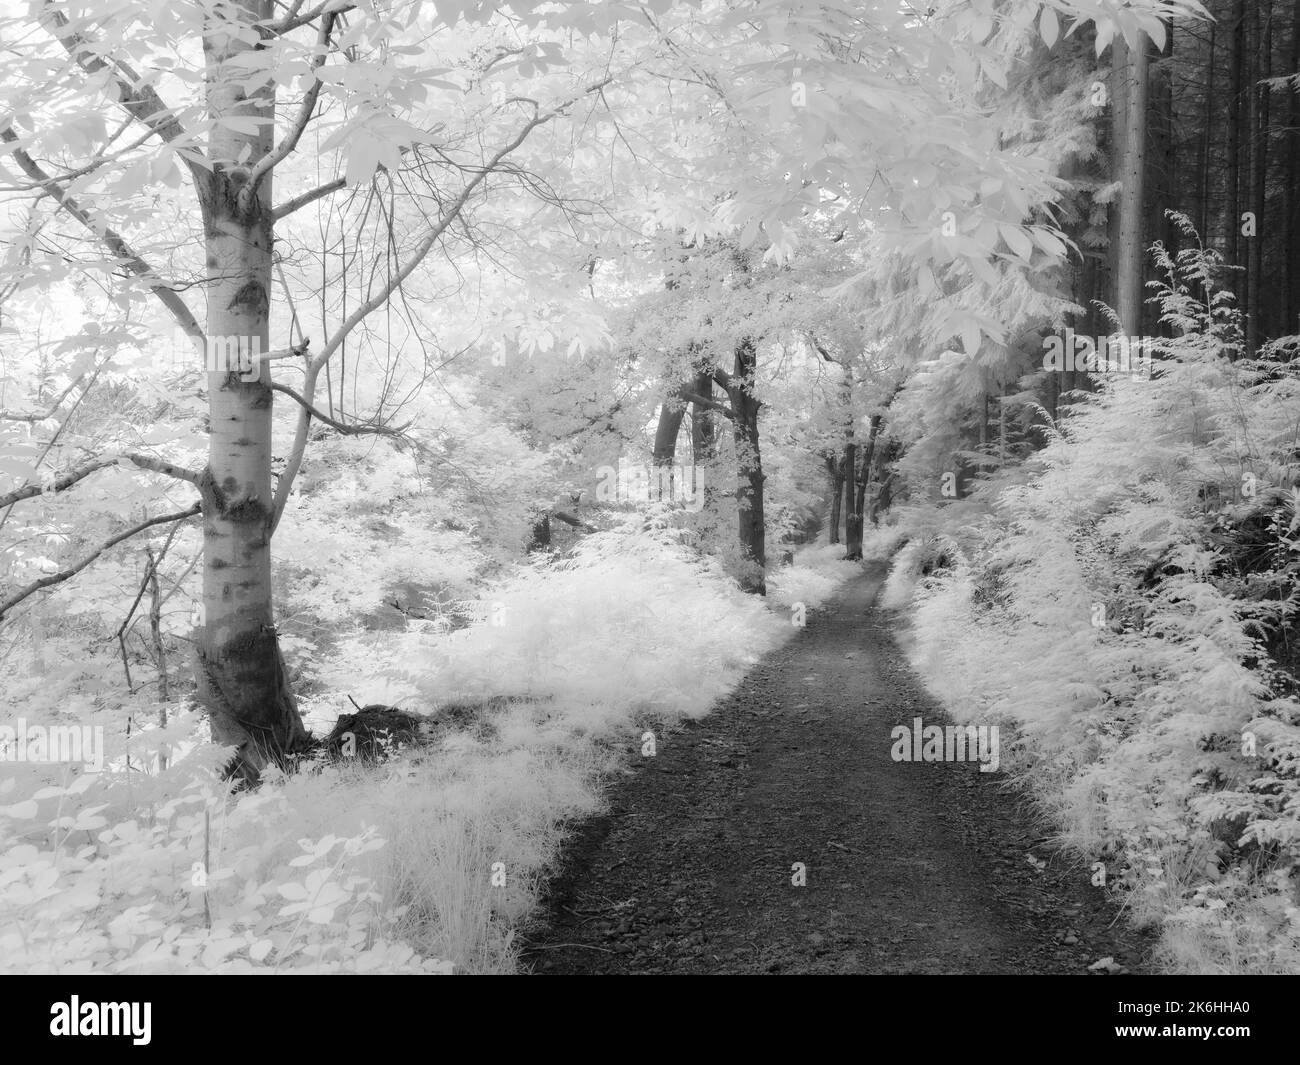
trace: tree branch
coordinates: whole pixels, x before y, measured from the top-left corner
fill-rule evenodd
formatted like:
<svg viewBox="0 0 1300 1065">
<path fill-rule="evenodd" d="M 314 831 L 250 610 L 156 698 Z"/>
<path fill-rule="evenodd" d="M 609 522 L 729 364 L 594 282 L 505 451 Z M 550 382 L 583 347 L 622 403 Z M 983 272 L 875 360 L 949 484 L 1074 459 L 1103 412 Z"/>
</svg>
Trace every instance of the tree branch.
<svg viewBox="0 0 1300 1065">
<path fill-rule="evenodd" d="M 201 483 L 202 473 L 142 454 L 131 452 L 121 456 L 140 468 L 189 482 L 197 486 Z"/>
<path fill-rule="evenodd" d="M 583 521 L 570 513 L 562 510 L 554 509 L 547 512 L 549 516 L 573 527 L 581 529 L 586 532 L 593 533 L 598 531 L 596 527 L 588 523 Z"/>
<path fill-rule="evenodd" d="M 520 146 L 533 130 L 563 113 L 582 97 L 598 91 L 613 80 L 612 74 L 586 88 L 582 94 L 556 107 L 544 115 L 536 114 L 523 126 L 515 137 L 496 152 L 484 166 L 478 169 L 412 253 L 411 257 L 386 282 L 379 291 L 364 302 L 347 318 L 318 354 L 309 361 L 304 387 L 305 403 L 309 403 L 320 371 L 356 326 L 375 310 L 384 304 L 424 259 L 450 224 L 458 217 L 475 189 L 512 152 Z M 270 528 L 272 534 L 278 524 L 305 453 L 311 414 L 306 408 L 300 412 L 293 447 L 277 487 Z"/>
<path fill-rule="evenodd" d="M 496 152 L 484 166 L 479 167 L 419 245 L 408 261 L 384 284 L 379 291 L 354 311 L 314 359 L 313 363 L 323 366 L 347 336 L 365 317 L 384 304 L 427 255 L 443 232 L 460 214 L 473 191 L 489 174 L 494 172 L 505 158 L 520 146 L 533 130 L 557 117 L 584 96 L 596 91 L 613 81 L 612 75 L 589 87 L 579 96 L 560 105 L 543 115 L 536 115 L 526 123 L 512 140 Z"/>
<path fill-rule="evenodd" d="M 278 144 L 252 167 L 248 182 L 239 191 L 240 204 L 246 207 L 251 204 L 259 186 L 269 173 L 295 149 L 315 110 L 322 84 L 317 72 L 324 62 L 329 50 L 329 38 L 338 15 L 334 12 L 327 12 L 324 17 L 317 36 L 317 49 L 309 66 L 312 81 L 289 128 Z"/>
<path fill-rule="evenodd" d="M 50 177 L 22 147 L 15 147 L 12 153 L 20 168 L 34 180 L 46 186 L 46 193 L 104 244 L 131 272 L 144 279 L 150 289 L 170 312 L 177 323 L 189 336 L 202 341 L 204 334 L 195 317 L 181 297 L 161 280 L 156 273 L 126 242 L 116 231 L 108 227 L 99 228 L 90 216 L 67 192 L 51 182 Z M 9 125 L 0 128 L 0 141 L 15 144 L 20 140 Z"/>
<path fill-rule="evenodd" d="M 0 603 L 0 620 L 3 620 L 8 611 L 36 592 L 69 579 L 84 569 L 107 550 L 149 528 L 157 525 L 185 520 L 201 513 L 201 502 L 196 502 L 183 511 L 150 519 L 111 538 L 84 558 L 66 569 L 39 579 Z"/>
<path fill-rule="evenodd" d="M 330 417 L 311 405 L 304 397 L 287 386 L 273 381 L 269 387 L 274 391 L 283 393 L 299 404 L 308 418 L 314 417 L 344 435 L 378 435 L 401 437 L 408 425 L 395 428 L 373 421 L 353 423 L 342 423 Z"/>
<path fill-rule="evenodd" d="M 151 131 L 147 131 L 130 144 L 116 152 L 109 154 L 100 154 L 91 162 L 81 167 L 50 177 L 44 182 L 30 182 L 23 186 L 4 187 L 1 191 L 14 192 L 44 191 L 53 183 L 70 181 L 94 172 L 108 163 L 120 158 L 141 146 L 154 135 Z M 108 143 L 115 138 L 110 137 Z"/>
<path fill-rule="evenodd" d="M 806 334 L 807 338 L 812 344 L 815 350 L 824 361 L 834 363 L 838 362 L 820 342 L 816 337 L 810 334 Z"/>
<path fill-rule="evenodd" d="M 178 143 L 188 144 L 193 140 L 175 115 L 151 86 L 140 84 L 140 77 L 125 61 L 115 58 L 110 62 L 103 59 L 83 34 L 69 28 L 71 22 L 64 13 L 53 8 L 47 1 L 44 14 L 54 28 L 46 27 L 59 41 L 78 65 L 88 74 L 96 74 L 109 69 L 118 91 L 117 102 L 164 143 L 175 148 Z M 207 173 L 186 150 L 177 153 L 196 177 Z M 198 155 L 197 149 L 188 149 Z"/>
<path fill-rule="evenodd" d="M 716 402 L 688 391 L 682 391 L 676 394 L 685 402 L 697 404 L 703 407 L 717 411 L 730 419 L 734 420 L 735 415 L 732 409 Z"/>
<path fill-rule="evenodd" d="M 272 34 L 280 35 L 310 23 L 322 15 L 326 14 L 336 17 L 353 9 L 355 5 L 349 0 L 326 0 L 306 13 L 298 14 L 303 0 L 294 0 L 289 12 L 284 19 L 267 27 Z"/>
<path fill-rule="evenodd" d="M 46 483 L 27 484 L 0 496 L 0 509 L 4 509 L 18 502 L 47 492 L 54 493 L 62 492 L 79 481 L 99 470 L 117 464 L 124 459 L 141 468 L 166 475 L 197 485 L 201 482 L 201 473 L 149 456 L 137 453 L 125 453 L 118 455 L 105 456 L 73 467 Z"/>
<path fill-rule="evenodd" d="M 301 208 L 346 186 L 346 178 L 340 177 L 317 188 L 293 198 L 280 206 L 273 209 L 272 214 L 273 221 L 278 221 Z"/>
<path fill-rule="evenodd" d="M 34 424 L 48 419 L 54 416 L 67 397 L 85 378 L 85 373 L 74 379 L 55 401 L 47 413 L 20 413 L 0 410 L 0 420 L 24 422 Z"/>
</svg>

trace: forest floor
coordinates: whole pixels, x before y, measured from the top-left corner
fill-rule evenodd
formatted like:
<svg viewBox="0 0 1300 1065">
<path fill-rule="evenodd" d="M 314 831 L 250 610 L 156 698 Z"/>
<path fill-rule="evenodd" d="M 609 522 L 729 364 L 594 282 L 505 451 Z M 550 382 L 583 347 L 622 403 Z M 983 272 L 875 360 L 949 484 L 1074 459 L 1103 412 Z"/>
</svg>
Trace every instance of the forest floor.
<svg viewBox="0 0 1300 1065">
<path fill-rule="evenodd" d="M 923 689 L 893 637 L 899 619 L 875 605 L 886 567 L 870 565 L 783 647 L 766 657 L 708 717 L 657 737 L 657 751 L 611 785 L 608 812 L 576 826 L 524 945 L 522 968 L 540 974 L 697 973 L 827 973 L 1086 974 L 1089 965 L 1107 957 L 1128 972 L 1148 971 L 1150 945 L 1090 881 L 1089 867 L 1053 848 L 1022 797 L 1007 789 L 1003 772 L 980 773 L 978 763 L 892 761 L 890 729 L 921 716 L 927 725 L 949 721 Z M 793 885 L 795 862 L 806 867 L 806 886 Z"/>
</svg>

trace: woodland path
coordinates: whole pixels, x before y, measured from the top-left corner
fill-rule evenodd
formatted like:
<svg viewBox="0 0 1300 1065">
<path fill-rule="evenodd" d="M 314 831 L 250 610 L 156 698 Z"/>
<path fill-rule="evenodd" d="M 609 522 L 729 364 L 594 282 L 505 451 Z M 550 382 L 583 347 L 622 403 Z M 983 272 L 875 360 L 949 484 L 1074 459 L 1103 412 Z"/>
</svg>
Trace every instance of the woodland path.
<svg viewBox="0 0 1300 1065">
<path fill-rule="evenodd" d="M 569 841 L 524 950 L 522 969 L 541 974 L 864 973 L 1085 974 L 1090 963 L 1109 956 L 1133 973 L 1147 970 L 1148 946 L 1089 881 L 1089 870 L 1053 850 L 1021 798 L 1005 790 L 1003 773 L 979 773 L 977 763 L 908 763 L 891 761 L 890 729 L 920 716 L 929 724 L 947 720 L 916 678 L 893 638 L 897 617 L 875 606 L 885 568 L 870 565 L 783 647 L 766 657 L 706 719 L 658 735 L 657 752 L 612 785 L 608 813 L 581 824 Z M 806 864 L 807 885 L 791 885 L 794 862 Z"/>
</svg>

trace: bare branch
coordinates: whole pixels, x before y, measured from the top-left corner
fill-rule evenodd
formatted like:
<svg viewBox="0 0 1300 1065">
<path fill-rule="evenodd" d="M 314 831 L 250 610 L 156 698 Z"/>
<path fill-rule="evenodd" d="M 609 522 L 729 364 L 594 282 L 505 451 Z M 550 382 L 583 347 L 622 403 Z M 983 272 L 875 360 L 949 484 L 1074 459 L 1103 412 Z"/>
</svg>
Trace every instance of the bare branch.
<svg viewBox="0 0 1300 1065">
<path fill-rule="evenodd" d="M 556 509 L 553 509 L 547 512 L 548 516 L 556 519 L 575 528 L 579 528 L 588 533 L 593 533 L 598 531 L 596 527 L 580 519 L 568 512 Z"/>
<path fill-rule="evenodd" d="M 149 456 L 132 452 L 121 456 L 140 468 L 165 475 L 197 485 L 201 483 L 202 473 Z"/>
<path fill-rule="evenodd" d="M 123 60 L 115 58 L 110 62 L 102 59 L 97 50 L 85 36 L 69 28 L 70 22 L 64 13 L 54 8 L 47 2 L 44 15 L 52 25 L 46 27 L 57 38 L 77 64 L 90 75 L 110 70 L 118 92 L 116 101 L 164 143 L 174 147 L 178 144 L 190 144 L 192 139 L 175 115 L 150 85 L 142 84 L 140 76 Z M 188 148 L 177 153 L 196 176 L 203 175 L 206 170 L 194 160 L 198 149 Z"/>
<path fill-rule="evenodd" d="M 166 475 L 198 485 L 202 475 L 198 472 L 149 456 L 137 453 L 126 453 L 100 457 L 73 467 L 49 481 L 47 487 L 45 483 L 27 484 L 0 496 L 0 509 L 7 508 L 15 503 L 47 492 L 54 493 L 62 492 L 74 484 L 97 471 L 127 460 L 141 468 Z"/>
<path fill-rule="evenodd" d="M 48 419 L 54 416 L 67 397 L 85 378 L 85 374 L 81 374 L 71 382 L 55 401 L 47 413 L 20 413 L 0 410 L 0 420 L 24 422 L 34 424 Z"/>
<path fill-rule="evenodd" d="M 352 10 L 356 6 L 349 0 L 326 0 L 303 14 L 298 13 L 302 5 L 302 0 L 294 0 L 287 15 L 278 22 L 270 24 L 267 28 L 273 34 L 280 35 L 310 23 L 323 15 L 337 16 Z"/>
<path fill-rule="evenodd" d="M 514 138 L 502 148 L 484 165 L 475 169 L 474 174 L 418 246 L 410 258 L 385 284 L 379 291 L 354 311 L 314 359 L 314 363 L 323 365 L 348 335 L 365 317 L 384 304 L 426 256 L 446 229 L 460 214 L 473 191 L 490 173 L 494 172 L 505 158 L 522 144 L 533 130 L 557 117 L 579 100 L 580 96 L 555 108 L 544 115 L 536 115 L 525 124 Z M 610 76 L 587 88 L 582 95 L 594 93 L 614 79 Z"/>
<path fill-rule="evenodd" d="M 833 356 L 828 351 L 817 338 L 810 333 L 805 336 L 811 343 L 818 354 L 825 362 L 836 363 L 839 361 Z"/>
<path fill-rule="evenodd" d="M 66 581 L 87 567 L 107 550 L 151 527 L 167 523 L 185 520 L 201 513 L 201 503 L 197 502 L 185 510 L 147 520 L 111 538 L 84 558 L 65 569 L 38 579 L 0 603 L 0 621 L 9 610 L 40 590 Z"/>
<path fill-rule="evenodd" d="M 34 181 L 22 186 L 8 186 L 0 190 L 6 192 L 23 192 L 44 190 L 54 183 L 70 181 L 93 172 L 138 148 L 153 136 L 152 131 L 147 131 L 130 144 L 116 152 L 97 155 L 93 161 L 83 166 L 48 178 L 42 182 Z"/>
<path fill-rule="evenodd" d="M 533 130 L 563 113 L 584 96 L 597 92 L 614 79 L 611 75 L 585 89 L 582 94 L 556 107 L 544 115 L 535 114 L 506 145 L 499 149 L 468 181 L 408 259 L 377 292 L 358 307 L 343 323 L 337 332 L 309 362 L 303 388 L 309 404 L 320 371 L 352 331 L 370 314 L 385 303 L 424 259 L 450 224 L 458 217 L 475 189 L 512 152 L 520 146 Z M 307 408 L 300 412 L 293 448 L 278 483 L 270 527 L 273 534 L 283 512 L 306 450 L 311 413 Z"/>
<path fill-rule="evenodd" d="M 314 407 L 302 396 L 289 387 L 273 381 L 270 385 L 271 390 L 285 394 L 298 403 L 308 417 L 314 417 L 344 435 L 378 435 L 401 437 L 405 429 L 410 426 L 393 427 L 373 421 L 350 423 L 342 423 L 328 416 Z"/>
<path fill-rule="evenodd" d="M 346 178 L 340 177 L 317 188 L 293 198 L 272 210 L 272 220 L 278 221 L 301 208 L 346 186 Z"/>
<path fill-rule="evenodd" d="M 678 397 L 685 401 L 716 411 L 731 419 L 735 418 L 734 412 L 730 408 L 711 400 L 688 391 L 677 392 Z"/>
<path fill-rule="evenodd" d="M 204 334 L 195 317 L 181 297 L 160 279 L 154 270 L 136 253 L 116 231 L 108 227 L 100 228 L 88 213 L 66 191 L 50 183 L 49 176 L 22 147 L 15 147 L 12 154 L 20 167 L 31 178 L 48 186 L 46 193 L 104 244 L 133 273 L 146 280 L 148 286 L 170 312 L 177 323 L 191 337 L 202 341 Z M 0 141 L 15 143 L 20 140 L 9 125 L 0 128 Z"/>
<path fill-rule="evenodd" d="M 329 38 L 338 15 L 333 11 L 325 15 L 318 32 L 316 52 L 313 56 L 309 68 L 312 81 L 287 132 L 278 144 L 252 167 L 248 182 L 239 190 L 240 204 L 247 205 L 251 204 L 259 186 L 269 173 L 294 150 L 302 134 L 312 118 L 323 82 L 315 75 L 328 55 Z"/>
</svg>

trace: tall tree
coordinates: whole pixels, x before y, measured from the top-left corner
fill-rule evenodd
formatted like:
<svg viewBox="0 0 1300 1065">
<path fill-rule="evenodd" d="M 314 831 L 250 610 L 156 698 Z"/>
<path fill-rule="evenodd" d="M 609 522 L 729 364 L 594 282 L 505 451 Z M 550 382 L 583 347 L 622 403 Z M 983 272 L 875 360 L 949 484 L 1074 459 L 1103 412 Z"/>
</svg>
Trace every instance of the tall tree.
<svg viewBox="0 0 1300 1065">
<path fill-rule="evenodd" d="M 1145 39 L 1133 48 L 1119 35 L 1112 46 L 1114 67 L 1122 90 L 1117 95 L 1114 118 L 1117 132 L 1117 177 L 1121 185 L 1117 239 L 1114 307 L 1119 318 L 1122 334 L 1137 336 L 1142 330 L 1143 288 L 1145 253 L 1143 234 L 1147 145 L 1149 62 Z"/>
</svg>

